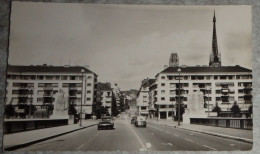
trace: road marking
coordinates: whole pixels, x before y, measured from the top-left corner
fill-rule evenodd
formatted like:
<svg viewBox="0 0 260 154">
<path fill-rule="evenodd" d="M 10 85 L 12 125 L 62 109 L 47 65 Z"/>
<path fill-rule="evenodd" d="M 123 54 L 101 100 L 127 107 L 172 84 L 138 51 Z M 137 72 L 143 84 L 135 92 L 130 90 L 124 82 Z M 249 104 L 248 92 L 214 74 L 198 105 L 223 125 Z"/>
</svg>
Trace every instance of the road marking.
<svg viewBox="0 0 260 154">
<path fill-rule="evenodd" d="M 230 144 L 230 146 L 235 146 L 235 144 Z"/>
<path fill-rule="evenodd" d="M 192 135 L 194 134 L 189 134 Z"/>
<path fill-rule="evenodd" d="M 211 147 L 206 145 L 203 145 L 203 146 L 215 151 L 217 151 L 217 149 Z"/>
<path fill-rule="evenodd" d="M 172 134 L 177 137 L 179 136 L 176 134 Z"/>
<path fill-rule="evenodd" d="M 145 149 L 139 149 L 139 151 L 148 151 Z"/>
<path fill-rule="evenodd" d="M 188 141 L 192 142 L 194 141 L 186 138 L 183 138 Z"/>
<path fill-rule="evenodd" d="M 173 144 L 172 143 L 168 143 L 168 145 L 173 146 Z"/>
<path fill-rule="evenodd" d="M 84 146 L 84 144 L 83 144 L 80 146 L 75 150 L 78 150 Z"/>
<path fill-rule="evenodd" d="M 165 132 L 165 133 L 170 134 L 170 132 L 166 131 Z"/>
<path fill-rule="evenodd" d="M 154 133 L 152 133 L 150 134 L 154 135 Z"/>
<path fill-rule="evenodd" d="M 140 138 L 130 124 L 129 123 L 127 124 L 131 126 L 128 127 L 132 130 L 133 133 L 136 137 L 138 141 L 142 147 L 142 149 L 146 150 L 146 148 L 144 144 L 142 142 Z"/>
<path fill-rule="evenodd" d="M 147 144 L 146 142 L 146 147 L 149 148 L 152 146 L 149 142 Z"/>
</svg>

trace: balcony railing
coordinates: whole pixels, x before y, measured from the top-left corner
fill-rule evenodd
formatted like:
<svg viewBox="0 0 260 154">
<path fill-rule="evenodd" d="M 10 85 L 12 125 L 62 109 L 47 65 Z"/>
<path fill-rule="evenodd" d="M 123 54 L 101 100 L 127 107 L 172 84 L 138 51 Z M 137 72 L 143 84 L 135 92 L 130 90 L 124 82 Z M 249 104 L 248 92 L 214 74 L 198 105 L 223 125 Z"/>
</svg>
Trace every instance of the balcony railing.
<svg viewBox="0 0 260 154">
<path fill-rule="evenodd" d="M 53 87 L 44 87 L 44 90 L 53 90 Z"/>
</svg>

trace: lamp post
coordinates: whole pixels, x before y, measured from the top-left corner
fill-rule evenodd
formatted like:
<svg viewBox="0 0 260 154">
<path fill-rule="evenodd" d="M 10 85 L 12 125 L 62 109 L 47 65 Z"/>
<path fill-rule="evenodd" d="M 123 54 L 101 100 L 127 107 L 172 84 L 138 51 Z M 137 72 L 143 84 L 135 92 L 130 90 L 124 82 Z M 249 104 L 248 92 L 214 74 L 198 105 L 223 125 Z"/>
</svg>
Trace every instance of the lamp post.
<svg viewBox="0 0 260 154">
<path fill-rule="evenodd" d="M 182 69 L 178 68 L 179 78 L 179 86 L 178 90 L 179 92 L 179 96 L 178 109 L 178 126 L 180 126 L 180 94 L 181 96 L 180 89 L 180 74 L 181 70 Z"/>
<path fill-rule="evenodd" d="M 33 96 L 32 98 L 33 91 L 33 87 L 31 87 L 30 86 L 29 91 L 32 91 L 30 92 L 31 96 L 30 104 L 29 111 L 29 118 L 31 118 L 31 110 L 32 102 Z"/>
<path fill-rule="evenodd" d="M 83 75 L 85 71 L 84 69 L 81 70 L 82 76 L 82 89 L 81 100 L 80 113 L 80 128 L 82 125 L 82 105 L 83 103 L 81 102 L 85 101 L 82 99 L 84 99 L 83 94 L 84 91 L 83 86 L 84 82 L 83 78 L 84 80 L 84 75 Z"/>
</svg>

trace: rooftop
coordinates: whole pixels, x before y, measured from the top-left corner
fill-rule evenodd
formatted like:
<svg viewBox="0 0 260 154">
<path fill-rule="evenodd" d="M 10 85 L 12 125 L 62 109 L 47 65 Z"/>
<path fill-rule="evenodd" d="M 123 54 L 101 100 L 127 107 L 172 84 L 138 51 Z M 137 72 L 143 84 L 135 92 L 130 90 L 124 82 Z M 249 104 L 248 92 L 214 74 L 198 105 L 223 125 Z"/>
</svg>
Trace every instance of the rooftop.
<svg viewBox="0 0 260 154">
<path fill-rule="evenodd" d="M 193 66 L 177 67 L 169 67 L 165 69 L 161 72 L 159 73 L 178 73 L 178 68 L 181 68 L 181 72 L 190 73 L 210 73 L 227 72 L 246 72 L 251 73 L 252 71 L 252 70 L 242 67 L 238 65 L 234 66 L 226 66 L 216 67 L 200 66 Z"/>
<path fill-rule="evenodd" d="M 86 73 L 92 73 L 96 75 L 95 73 L 86 68 L 82 66 L 60 66 L 42 65 L 38 65 L 34 66 L 32 65 L 28 66 L 16 65 L 8 65 L 7 72 L 8 70 L 8 73 L 26 72 L 37 73 L 81 73 L 82 68 L 85 72 Z"/>
</svg>

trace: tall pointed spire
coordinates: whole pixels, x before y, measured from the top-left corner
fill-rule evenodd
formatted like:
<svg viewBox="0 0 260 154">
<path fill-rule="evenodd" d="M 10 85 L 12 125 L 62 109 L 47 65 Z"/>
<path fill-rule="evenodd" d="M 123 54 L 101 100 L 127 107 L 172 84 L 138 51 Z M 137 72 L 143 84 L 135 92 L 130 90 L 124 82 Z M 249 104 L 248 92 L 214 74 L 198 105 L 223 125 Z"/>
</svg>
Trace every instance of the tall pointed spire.
<svg viewBox="0 0 260 154">
<path fill-rule="evenodd" d="M 210 61 L 209 66 L 212 67 L 216 67 L 221 66 L 221 60 L 220 53 L 218 51 L 217 37 L 216 30 L 216 20 L 215 11 L 214 9 L 213 25 L 213 31 L 212 46 L 212 52 L 210 56 Z"/>
</svg>

